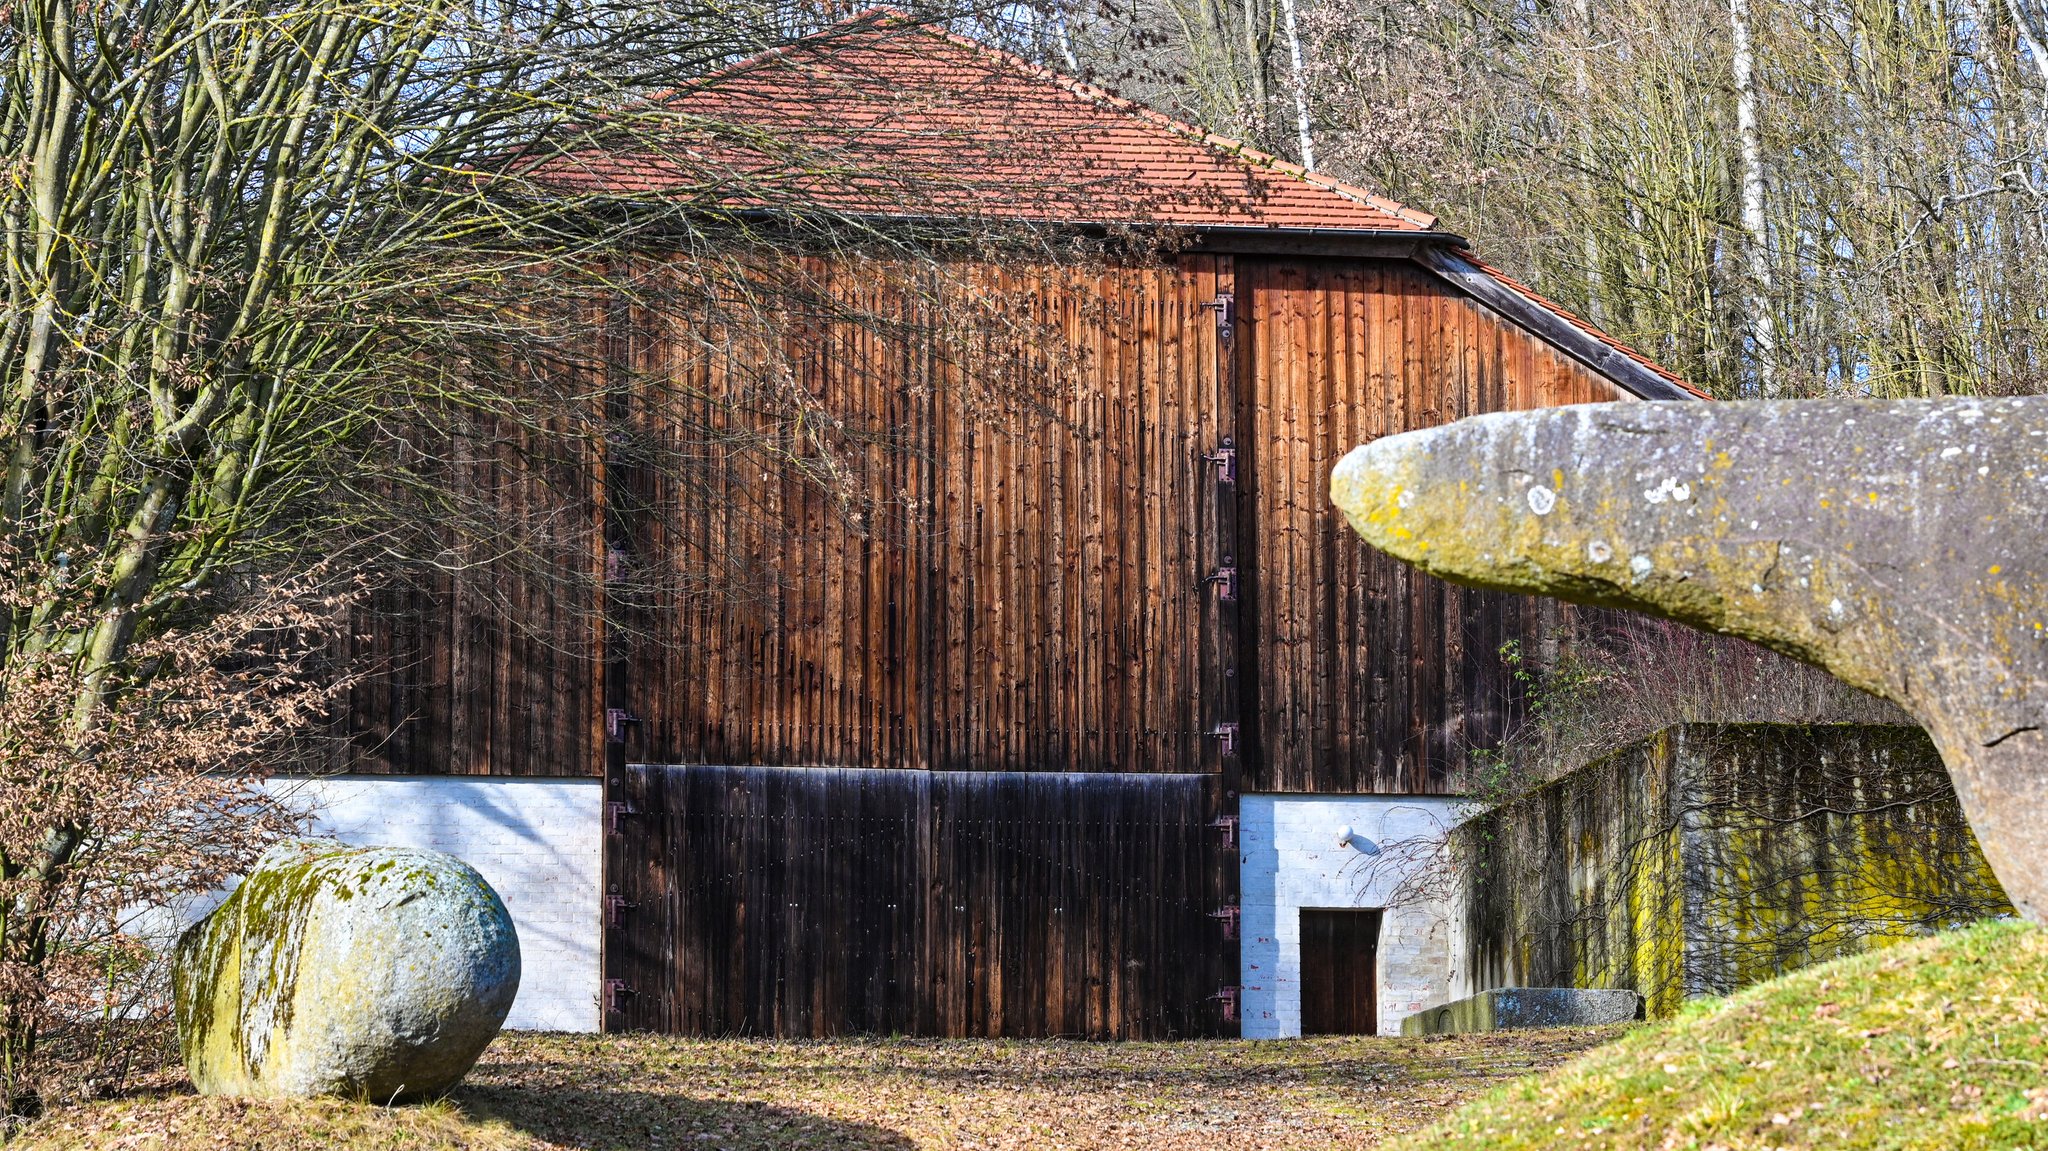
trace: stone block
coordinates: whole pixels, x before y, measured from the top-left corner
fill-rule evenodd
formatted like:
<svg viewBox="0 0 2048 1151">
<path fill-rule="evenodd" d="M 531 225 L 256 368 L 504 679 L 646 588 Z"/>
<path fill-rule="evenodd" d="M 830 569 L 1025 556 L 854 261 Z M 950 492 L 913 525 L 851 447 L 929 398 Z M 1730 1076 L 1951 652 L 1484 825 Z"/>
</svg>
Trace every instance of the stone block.
<svg viewBox="0 0 2048 1151">
<path fill-rule="evenodd" d="M 1612 1025 L 1632 1021 L 1641 1014 L 1642 999 L 1636 992 L 1624 990 L 1561 988 L 1498 988 L 1408 1016 L 1401 1021 L 1401 1034 L 1408 1036 L 1447 1034 L 1518 1029 Z"/>
</svg>

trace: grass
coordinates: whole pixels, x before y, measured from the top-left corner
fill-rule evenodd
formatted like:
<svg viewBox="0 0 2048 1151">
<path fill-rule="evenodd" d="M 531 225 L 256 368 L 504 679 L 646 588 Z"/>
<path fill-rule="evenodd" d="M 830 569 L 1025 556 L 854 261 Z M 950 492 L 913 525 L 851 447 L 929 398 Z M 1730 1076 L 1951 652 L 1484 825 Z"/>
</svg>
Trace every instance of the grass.
<svg viewBox="0 0 2048 1151">
<path fill-rule="evenodd" d="M 1655 1149 L 1659 1151 L 1748 1151 L 1769 1148 L 1977 1151 L 2048 1151 L 2048 931 L 2015 922 L 1998 922 L 1815 967 L 1720 1000 L 1697 1002 L 1669 1023 L 1641 1028 L 1556 1070 L 1493 1091 L 1398 1145 L 1410 1149 Z"/>
<path fill-rule="evenodd" d="M 1610 1029 L 1423 1039 L 1338 1038 L 1272 1042 L 1096 1043 L 859 1039 L 793 1043 L 652 1037 L 507 1034 L 496 1041 L 462 1088 L 441 1105 L 391 1108 L 331 1101 L 262 1103 L 195 1098 L 169 1074 L 153 1088 L 124 1098 L 58 1109 L 26 1129 L 13 1149 L 118 1148 L 140 1151 L 367 1149 L 398 1151 L 671 1148 L 759 1151 L 803 1148 L 888 1151 L 922 1148 L 1110 1149 L 1254 1151 L 1369 1146 L 1420 1126 L 1488 1087 L 1556 1064 L 1615 1034 Z"/>
</svg>

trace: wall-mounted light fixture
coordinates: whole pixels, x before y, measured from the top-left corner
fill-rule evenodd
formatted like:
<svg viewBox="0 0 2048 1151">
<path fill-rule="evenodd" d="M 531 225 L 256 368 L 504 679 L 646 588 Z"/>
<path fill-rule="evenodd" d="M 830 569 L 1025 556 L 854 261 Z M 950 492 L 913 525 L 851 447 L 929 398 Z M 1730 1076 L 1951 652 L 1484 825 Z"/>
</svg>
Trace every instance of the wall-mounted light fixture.
<svg viewBox="0 0 2048 1151">
<path fill-rule="evenodd" d="M 1378 856 L 1381 852 L 1381 846 L 1361 834 L 1357 834 L 1351 826 L 1347 825 L 1339 829 L 1337 837 L 1337 846 L 1341 848 L 1347 846 L 1353 847 L 1365 856 Z"/>
</svg>

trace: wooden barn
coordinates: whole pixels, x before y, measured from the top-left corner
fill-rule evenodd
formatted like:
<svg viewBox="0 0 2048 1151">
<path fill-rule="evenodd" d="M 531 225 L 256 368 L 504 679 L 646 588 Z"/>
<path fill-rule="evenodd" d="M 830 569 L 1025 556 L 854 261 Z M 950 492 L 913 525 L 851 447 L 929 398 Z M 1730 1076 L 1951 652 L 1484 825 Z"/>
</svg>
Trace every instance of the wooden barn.
<svg viewBox="0 0 2048 1151">
<path fill-rule="evenodd" d="M 912 324 L 854 350 L 824 335 L 808 385 L 885 428 L 862 475 L 889 487 L 890 524 L 850 526 L 816 489 L 769 492 L 779 520 L 805 529 L 741 540 L 740 548 L 786 576 L 771 596 L 652 604 L 637 640 L 595 634 L 588 649 L 523 639 L 491 598 L 454 593 L 383 605 L 376 652 L 401 669 L 355 692 L 349 719 L 364 757 L 348 777 L 318 782 L 338 835 L 443 846 L 469 857 L 503 892 L 520 925 L 528 975 L 514 1024 L 721 1034 L 1161 1037 L 1379 1031 L 1447 996 L 1453 948 L 1429 899 L 1401 899 L 1403 846 L 1434 840 L 1456 819 L 1468 750 L 1494 745 L 1517 704 L 1501 647 L 1542 631 L 1535 602 L 1451 587 L 1366 551 L 1328 503 L 1327 474 L 1344 451 L 1371 438 L 1482 412 L 1593 401 L 1693 399 L 1683 382 L 1490 267 L 1428 215 L 1239 146 L 1000 52 L 883 16 L 844 34 L 751 63 L 743 78 L 693 96 L 717 116 L 895 142 L 899 157 L 1006 172 L 982 133 L 991 122 L 1042 129 L 1073 179 L 981 179 L 928 199 L 928 212 L 1159 232 L 1173 242 L 1087 269 L 1019 264 L 964 269 L 1071 346 L 1043 409 L 977 403 L 926 365 Z M 722 492 L 623 467 L 589 489 L 610 506 L 587 563 L 683 564 L 723 532 Z M 651 336 L 629 354 L 716 391 L 718 355 Z M 592 159 L 579 178 L 627 183 L 644 178 L 631 151 Z"/>
</svg>

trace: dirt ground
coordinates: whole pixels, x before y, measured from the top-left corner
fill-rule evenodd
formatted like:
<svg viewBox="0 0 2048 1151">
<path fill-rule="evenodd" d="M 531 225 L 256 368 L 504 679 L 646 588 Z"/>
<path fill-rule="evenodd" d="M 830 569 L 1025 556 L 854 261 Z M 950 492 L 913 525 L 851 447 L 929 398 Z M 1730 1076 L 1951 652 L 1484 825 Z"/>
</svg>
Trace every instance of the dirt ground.
<svg viewBox="0 0 2048 1151">
<path fill-rule="evenodd" d="M 193 1098 L 171 1071 L 149 1090 L 114 1100 L 57 1110 L 22 1133 L 18 1147 L 244 1148 L 362 1147 L 396 1151 L 669 1148 L 763 1151 L 767 1149 L 1227 1149 L 1362 1148 L 1419 1126 L 1491 1085 L 1549 1067 L 1615 1035 L 1592 1029 L 1420 1040 L 1368 1038 L 1125 1044 L 1012 1041 L 844 1040 L 796 1043 L 685 1040 L 645 1036 L 504 1035 L 446 1104 L 406 1109 L 334 1102 L 256 1104 Z"/>
</svg>

